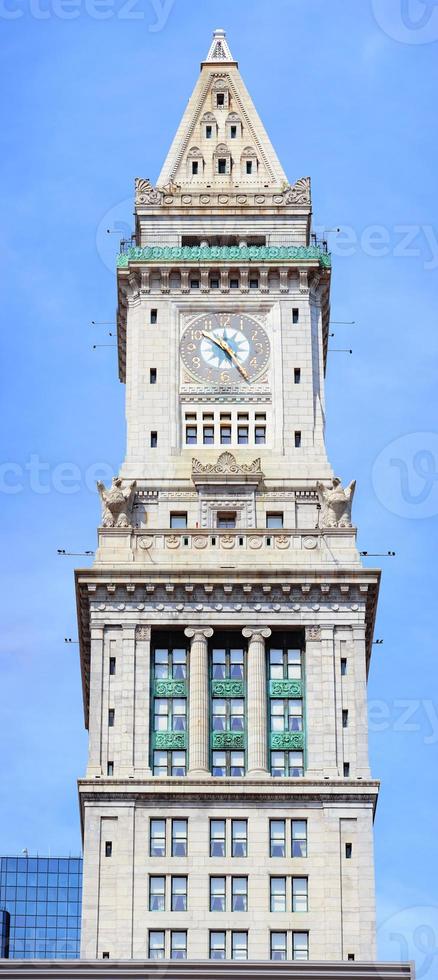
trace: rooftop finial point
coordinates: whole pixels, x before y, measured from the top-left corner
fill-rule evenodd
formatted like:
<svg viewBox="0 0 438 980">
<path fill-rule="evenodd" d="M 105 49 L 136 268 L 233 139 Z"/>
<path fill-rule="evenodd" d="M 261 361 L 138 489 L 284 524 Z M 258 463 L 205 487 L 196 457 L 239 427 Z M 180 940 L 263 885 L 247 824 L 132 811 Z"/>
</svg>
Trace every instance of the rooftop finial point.
<svg viewBox="0 0 438 980">
<path fill-rule="evenodd" d="M 213 39 L 206 61 L 211 63 L 220 62 L 234 62 L 226 37 L 225 29 L 219 28 L 213 32 Z"/>
</svg>

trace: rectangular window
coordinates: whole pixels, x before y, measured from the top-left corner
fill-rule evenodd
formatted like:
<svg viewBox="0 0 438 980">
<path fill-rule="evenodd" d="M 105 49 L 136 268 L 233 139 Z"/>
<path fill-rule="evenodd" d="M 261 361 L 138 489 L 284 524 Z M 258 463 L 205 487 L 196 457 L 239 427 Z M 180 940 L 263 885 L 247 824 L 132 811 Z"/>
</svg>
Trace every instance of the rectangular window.
<svg viewBox="0 0 438 980">
<path fill-rule="evenodd" d="M 278 733 L 296 731 L 301 732 L 303 728 L 303 707 L 301 699 L 271 699 L 270 718 L 271 732 Z"/>
<path fill-rule="evenodd" d="M 341 675 L 344 676 L 347 674 L 347 659 L 345 658 L 341 658 Z"/>
<path fill-rule="evenodd" d="M 257 445 L 266 444 L 266 426 L 262 425 L 263 426 L 257 425 L 255 427 L 255 444 Z"/>
<path fill-rule="evenodd" d="M 293 308 L 292 313 L 292 320 L 293 324 L 295 324 L 299 322 L 299 308 Z"/>
<path fill-rule="evenodd" d="M 239 287 L 239 280 L 235 278 L 231 278 L 233 279 L 230 279 L 230 288 L 233 289 L 238 289 Z"/>
<path fill-rule="evenodd" d="M 163 648 L 157 646 L 154 651 L 154 677 L 158 680 L 165 680 L 169 679 L 178 680 L 185 680 L 187 677 L 187 649 L 171 643 L 169 647 Z"/>
<path fill-rule="evenodd" d="M 223 819 L 212 819 L 210 822 L 210 857 L 226 857 L 226 821 Z"/>
<path fill-rule="evenodd" d="M 221 108 L 225 106 L 225 94 L 223 93 L 217 93 L 216 102 L 216 107 Z"/>
<path fill-rule="evenodd" d="M 248 879 L 245 877 L 232 877 L 232 912 L 246 912 L 248 909 Z"/>
<path fill-rule="evenodd" d="M 187 931 L 171 931 L 171 960 L 187 960 Z"/>
<path fill-rule="evenodd" d="M 307 858 L 308 854 L 307 833 L 307 820 L 292 820 L 291 829 L 291 852 L 292 858 Z"/>
<path fill-rule="evenodd" d="M 308 877 L 292 877 L 292 912 L 308 912 Z"/>
<path fill-rule="evenodd" d="M 244 775 L 245 771 L 245 755 L 244 751 L 214 751 L 212 754 L 212 774 L 217 777 L 230 776 L 240 777 Z"/>
<path fill-rule="evenodd" d="M 158 444 L 158 439 L 157 432 L 153 430 L 150 434 L 150 444 L 151 448 L 156 448 Z"/>
<path fill-rule="evenodd" d="M 172 819 L 172 857 L 186 857 L 188 852 L 188 823 L 187 819 Z"/>
<path fill-rule="evenodd" d="M 278 820 L 274 819 L 270 821 L 270 857 L 286 858 L 286 824 L 285 820 Z"/>
<path fill-rule="evenodd" d="M 295 431 L 294 436 L 294 442 L 295 448 L 300 448 L 302 440 L 301 431 Z"/>
<path fill-rule="evenodd" d="M 226 960 L 226 935 L 225 931 L 215 932 L 217 931 L 210 931 L 210 960 Z"/>
<path fill-rule="evenodd" d="M 156 819 L 154 818 L 150 820 L 150 856 L 155 857 L 165 857 L 166 853 L 166 821 L 163 819 Z"/>
<path fill-rule="evenodd" d="M 226 173 L 226 167 L 227 163 L 226 159 L 219 159 L 218 162 L 218 174 L 223 175 L 227 174 Z"/>
<path fill-rule="evenodd" d="M 343 768 L 343 773 L 346 778 L 350 776 L 350 764 L 348 763 L 344 763 Z"/>
<path fill-rule="evenodd" d="M 271 771 L 273 776 L 282 777 L 288 776 L 293 777 L 301 777 L 304 775 L 303 762 L 303 751 L 293 751 L 287 752 L 273 751 L 271 754 Z"/>
<path fill-rule="evenodd" d="M 250 289 L 258 289 L 259 287 L 259 280 L 256 278 L 251 278 L 249 283 L 250 287 Z"/>
<path fill-rule="evenodd" d="M 187 524 L 187 512 L 171 512 L 170 517 L 170 529 L 186 529 L 188 525 Z"/>
<path fill-rule="evenodd" d="M 189 425 L 191 426 L 186 426 L 186 445 L 197 445 L 197 426 Z"/>
<path fill-rule="evenodd" d="M 221 425 L 220 430 L 220 441 L 222 445 L 230 445 L 232 440 L 231 441 L 232 434 L 231 425 Z"/>
<path fill-rule="evenodd" d="M 158 911 L 165 911 L 165 876 L 150 876 L 149 881 L 149 911 L 157 912 Z"/>
<path fill-rule="evenodd" d="M 294 371 L 294 383 L 296 384 L 300 384 L 301 382 L 301 369 L 299 368 L 295 368 Z"/>
<path fill-rule="evenodd" d="M 109 662 L 109 671 L 110 675 L 114 676 L 116 673 L 116 658 L 114 657 L 110 657 Z"/>
<path fill-rule="evenodd" d="M 215 876 L 210 878 L 210 912 L 226 912 L 226 878 L 223 876 L 219 877 Z"/>
<path fill-rule="evenodd" d="M 210 288 L 213 289 L 219 289 L 220 281 L 219 283 L 219 278 L 213 277 L 210 280 Z"/>
<path fill-rule="evenodd" d="M 219 512 L 217 515 L 217 525 L 218 529 L 232 529 L 236 527 L 236 514 L 232 512 Z"/>
<path fill-rule="evenodd" d="M 270 912 L 286 912 L 286 877 L 279 877 L 275 876 L 270 878 Z"/>
<path fill-rule="evenodd" d="M 235 932 L 233 931 L 231 935 L 231 954 L 233 960 L 248 960 L 248 932 Z"/>
<path fill-rule="evenodd" d="M 172 698 L 168 699 L 156 697 L 154 703 L 154 732 L 185 732 L 187 729 L 187 711 L 186 698 Z"/>
<path fill-rule="evenodd" d="M 152 385 L 157 383 L 157 369 L 155 368 L 151 368 L 150 371 L 150 384 Z"/>
<path fill-rule="evenodd" d="M 249 176 L 250 175 L 253 173 L 253 162 L 251 161 L 246 161 L 246 172 Z"/>
<path fill-rule="evenodd" d="M 192 290 L 196 290 L 199 289 L 200 285 L 200 281 L 197 279 L 191 279 L 190 282 L 190 287 Z"/>
<path fill-rule="evenodd" d="M 114 775 L 114 762 L 112 761 L 108 761 L 107 766 L 107 775 L 111 777 L 112 776 Z"/>
<path fill-rule="evenodd" d="M 165 931 L 149 931 L 149 959 L 154 960 L 164 960 L 165 956 Z"/>
<path fill-rule="evenodd" d="M 239 425 L 238 428 L 238 441 L 237 439 L 239 445 L 247 445 L 249 441 L 249 427 L 244 425 Z"/>
<path fill-rule="evenodd" d="M 150 323 L 155 325 L 158 321 L 158 310 L 156 309 L 151 309 L 150 314 Z"/>
<path fill-rule="evenodd" d="M 105 857 L 111 857 L 112 855 L 112 842 L 110 841 L 106 841 L 105 844 Z"/>
<path fill-rule="evenodd" d="M 206 139 L 211 139 L 212 137 L 212 127 L 211 125 L 207 125 L 205 135 L 206 135 Z"/>
<path fill-rule="evenodd" d="M 230 138 L 232 139 L 236 139 L 237 137 L 237 126 L 235 125 L 231 125 L 230 130 Z"/>
<path fill-rule="evenodd" d="M 342 722 L 343 728 L 347 728 L 348 726 L 348 710 L 343 708 L 342 713 Z"/>
<path fill-rule="evenodd" d="M 108 726 L 110 727 L 114 727 L 115 719 L 115 710 L 116 709 L 110 708 L 108 712 Z"/>
<path fill-rule="evenodd" d="M 214 445 L 214 426 L 208 426 L 204 425 L 203 430 L 203 445 Z"/>
<path fill-rule="evenodd" d="M 269 529 L 282 529 L 284 525 L 284 517 L 283 512 L 268 512 L 266 516 L 266 527 Z"/>
<path fill-rule="evenodd" d="M 345 855 L 346 859 L 351 859 L 352 857 L 352 843 L 346 843 L 345 846 Z"/>
<path fill-rule="evenodd" d="M 192 175 L 198 175 L 199 171 L 199 162 L 197 161 L 192 161 Z"/>
<path fill-rule="evenodd" d="M 172 876 L 171 883 L 171 911 L 178 912 L 187 911 L 187 884 L 188 880 L 186 876 Z"/>
<path fill-rule="evenodd" d="M 231 826 L 232 830 L 232 857 L 245 858 L 247 857 L 247 850 L 248 842 L 247 838 L 248 832 L 248 827 L 247 820 L 232 820 Z"/>
<path fill-rule="evenodd" d="M 287 957 L 287 932 L 271 932 L 271 960 L 286 961 Z"/>
<path fill-rule="evenodd" d="M 155 750 L 153 758 L 153 768 L 154 776 L 186 776 L 186 755 L 185 751 L 167 751 Z"/>
<path fill-rule="evenodd" d="M 292 939 L 292 956 L 293 960 L 309 960 L 309 932 L 293 932 Z"/>
</svg>

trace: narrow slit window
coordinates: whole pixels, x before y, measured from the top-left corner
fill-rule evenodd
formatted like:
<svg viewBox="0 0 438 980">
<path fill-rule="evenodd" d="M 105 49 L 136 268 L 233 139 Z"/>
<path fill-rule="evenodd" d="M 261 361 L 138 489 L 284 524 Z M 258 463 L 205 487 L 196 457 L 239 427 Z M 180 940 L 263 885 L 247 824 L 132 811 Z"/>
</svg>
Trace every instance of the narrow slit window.
<svg viewBox="0 0 438 980">
<path fill-rule="evenodd" d="M 293 308 L 292 313 L 292 320 L 293 324 L 297 324 L 299 321 L 299 309 L 297 308 Z"/>
<path fill-rule="evenodd" d="M 112 856 L 112 841 L 106 841 L 105 844 L 105 856 L 108 858 Z"/>
<path fill-rule="evenodd" d="M 301 382 L 301 369 L 299 368 L 295 368 L 294 371 L 294 383 L 296 384 L 300 384 Z"/>
<path fill-rule="evenodd" d="M 110 657 L 109 664 L 109 672 L 112 677 L 116 674 L 116 658 L 114 657 Z"/>
<path fill-rule="evenodd" d="M 350 764 L 348 763 L 344 763 L 343 768 L 343 773 L 345 778 L 346 778 L 350 776 Z"/>
<path fill-rule="evenodd" d="M 251 161 L 246 161 L 246 171 L 247 175 L 251 175 L 253 172 L 253 162 Z"/>
<path fill-rule="evenodd" d="M 341 658 L 341 675 L 344 676 L 347 674 L 347 659 L 345 658 Z"/>
<path fill-rule="evenodd" d="M 192 161 L 192 175 L 198 175 L 199 173 L 199 162 L 197 161 Z"/>
<path fill-rule="evenodd" d="M 113 761 L 108 761 L 107 766 L 107 776 L 111 776 L 110 777 L 114 775 L 114 765 Z"/>
<path fill-rule="evenodd" d="M 349 713 L 347 709 L 343 709 L 342 712 L 342 724 L 344 729 L 348 727 L 348 721 Z"/>
<path fill-rule="evenodd" d="M 221 157 L 218 161 L 218 174 L 223 175 L 225 175 L 227 171 L 227 163 L 226 159 L 222 158 Z"/>
<path fill-rule="evenodd" d="M 150 314 L 150 323 L 155 325 L 158 321 L 158 310 L 156 309 L 151 309 Z"/>
<path fill-rule="evenodd" d="M 353 849 L 352 843 L 348 842 L 345 845 L 345 855 L 346 859 L 351 859 L 352 857 L 352 847 Z"/>
<path fill-rule="evenodd" d="M 114 727 L 115 719 L 115 710 L 116 709 L 110 708 L 108 712 L 108 726 L 110 727 Z"/>
<path fill-rule="evenodd" d="M 294 440 L 295 448 L 300 448 L 302 443 L 302 436 L 301 431 L 295 431 L 294 436 Z"/>
<path fill-rule="evenodd" d="M 151 448 L 157 448 L 158 442 L 158 436 L 156 431 L 152 431 L 150 435 L 150 444 Z"/>
<path fill-rule="evenodd" d="M 150 371 L 150 384 L 156 384 L 157 380 L 157 369 L 155 368 L 151 368 Z"/>
</svg>

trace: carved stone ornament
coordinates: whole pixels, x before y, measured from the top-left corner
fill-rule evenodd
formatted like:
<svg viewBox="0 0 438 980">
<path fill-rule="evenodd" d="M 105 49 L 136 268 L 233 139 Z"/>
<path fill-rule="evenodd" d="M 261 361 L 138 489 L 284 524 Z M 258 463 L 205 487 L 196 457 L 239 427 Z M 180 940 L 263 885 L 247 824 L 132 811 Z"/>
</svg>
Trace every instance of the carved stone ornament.
<svg viewBox="0 0 438 980">
<path fill-rule="evenodd" d="M 161 205 L 162 201 L 162 193 L 154 187 L 148 178 L 136 178 L 135 183 L 135 194 L 136 204 L 139 204 L 153 206 Z"/>
<path fill-rule="evenodd" d="M 138 626 L 136 630 L 136 639 L 142 641 L 150 641 L 151 635 L 151 628 L 148 626 Z"/>
<path fill-rule="evenodd" d="M 348 528 L 352 527 L 351 518 L 351 512 L 353 499 L 357 481 L 353 481 L 344 489 L 339 478 L 335 477 L 328 487 L 318 481 L 317 486 L 318 496 L 321 508 L 320 519 L 320 527 L 325 528 Z"/>
<path fill-rule="evenodd" d="M 253 474 L 263 476 L 261 468 L 261 458 L 256 459 L 250 464 L 239 464 L 233 454 L 229 452 L 224 452 L 219 457 L 215 464 L 204 464 L 195 458 L 192 459 L 192 475 L 199 474 L 205 475 L 209 474 L 218 475 L 240 475 Z"/>
<path fill-rule="evenodd" d="M 310 177 L 302 177 L 295 184 L 286 189 L 284 196 L 284 204 L 301 204 L 310 205 L 311 201 L 311 181 Z"/>
<path fill-rule="evenodd" d="M 306 640 L 321 640 L 321 628 L 318 626 L 311 626 L 306 628 Z"/>
<path fill-rule="evenodd" d="M 133 501 L 136 485 L 136 481 L 132 481 L 124 487 L 122 479 L 114 476 L 110 490 L 106 488 L 103 482 L 97 480 L 97 486 L 100 496 L 102 504 L 102 527 L 106 528 L 115 527 L 132 527 L 132 509 Z"/>
</svg>

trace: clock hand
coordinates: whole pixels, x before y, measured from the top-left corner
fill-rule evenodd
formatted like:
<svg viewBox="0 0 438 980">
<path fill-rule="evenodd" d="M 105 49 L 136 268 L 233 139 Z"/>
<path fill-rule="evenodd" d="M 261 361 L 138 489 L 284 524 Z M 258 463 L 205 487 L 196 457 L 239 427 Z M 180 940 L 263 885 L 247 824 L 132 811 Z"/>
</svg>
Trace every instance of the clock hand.
<svg viewBox="0 0 438 980">
<path fill-rule="evenodd" d="M 247 380 L 249 379 L 248 373 L 242 365 L 234 352 L 226 341 L 221 338 L 217 337 L 213 334 L 211 334 L 206 331 L 202 331 L 202 335 L 217 345 L 221 349 L 228 354 L 244 378 Z"/>
</svg>

